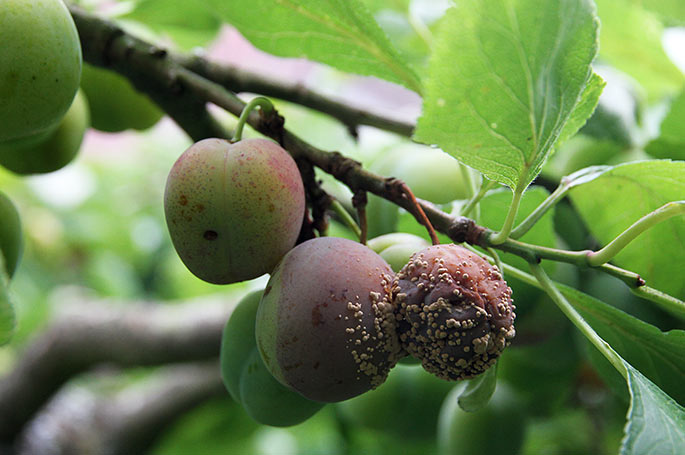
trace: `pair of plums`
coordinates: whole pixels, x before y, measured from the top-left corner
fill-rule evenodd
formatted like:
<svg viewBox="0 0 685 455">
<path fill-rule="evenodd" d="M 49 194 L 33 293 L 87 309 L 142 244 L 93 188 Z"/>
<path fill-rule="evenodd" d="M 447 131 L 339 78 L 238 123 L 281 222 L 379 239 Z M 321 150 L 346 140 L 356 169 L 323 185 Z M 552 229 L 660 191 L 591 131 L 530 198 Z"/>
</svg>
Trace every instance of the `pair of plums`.
<svg viewBox="0 0 685 455">
<path fill-rule="evenodd" d="M 255 313 L 254 335 L 259 356 L 248 352 L 255 372 L 263 365 L 277 382 L 312 402 L 340 402 L 378 387 L 401 358 L 410 355 L 421 361 L 425 369 L 444 379 L 453 380 L 473 377 L 492 365 L 514 334 L 511 292 L 497 269 L 481 257 L 458 245 L 435 245 L 420 250 L 396 274 L 383 257 L 365 245 L 341 238 L 323 237 L 312 239 L 295 246 L 305 211 L 304 188 L 294 159 L 275 142 L 263 139 L 248 139 L 234 143 L 218 139 L 206 139 L 191 146 L 177 161 L 170 172 L 165 193 L 165 210 L 168 228 L 178 254 L 191 272 L 210 283 L 227 284 L 272 274 Z M 248 374 L 244 363 L 227 369 Z M 376 241 L 385 250 L 391 247 Z"/>
</svg>

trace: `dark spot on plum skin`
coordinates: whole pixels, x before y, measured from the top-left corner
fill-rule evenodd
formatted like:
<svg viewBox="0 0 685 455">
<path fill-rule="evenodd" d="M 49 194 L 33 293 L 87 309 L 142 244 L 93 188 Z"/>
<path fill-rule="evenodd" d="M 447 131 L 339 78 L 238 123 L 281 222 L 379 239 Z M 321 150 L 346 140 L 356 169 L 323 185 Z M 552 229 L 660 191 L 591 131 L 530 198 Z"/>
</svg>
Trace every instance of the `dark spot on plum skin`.
<svg viewBox="0 0 685 455">
<path fill-rule="evenodd" d="M 216 240 L 218 238 L 218 234 L 216 231 L 210 230 L 204 231 L 203 238 L 210 241 Z"/>
<path fill-rule="evenodd" d="M 180 205 L 184 206 L 188 204 L 188 200 L 186 196 L 185 195 L 181 195 L 179 198 L 179 201 Z"/>
<path fill-rule="evenodd" d="M 321 313 L 320 307 L 321 305 L 320 304 L 313 307 L 312 312 L 312 325 L 315 327 L 324 324 L 323 317 Z"/>
</svg>

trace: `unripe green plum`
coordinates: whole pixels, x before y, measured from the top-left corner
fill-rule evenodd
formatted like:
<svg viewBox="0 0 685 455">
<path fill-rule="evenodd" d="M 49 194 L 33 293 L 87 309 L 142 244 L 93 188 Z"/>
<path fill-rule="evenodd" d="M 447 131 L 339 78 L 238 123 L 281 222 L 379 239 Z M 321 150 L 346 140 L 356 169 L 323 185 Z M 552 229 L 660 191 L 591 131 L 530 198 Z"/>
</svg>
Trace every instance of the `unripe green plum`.
<svg viewBox="0 0 685 455">
<path fill-rule="evenodd" d="M 396 322 L 389 294 L 393 272 L 381 257 L 364 245 L 342 238 L 325 237 L 308 240 L 288 252 L 271 275 L 257 313 L 256 334 L 258 347 L 266 366 L 275 378 L 288 387 L 315 401 L 328 402 L 342 401 L 370 390 L 380 385 L 399 358 L 400 349 L 396 333 Z"/>
<path fill-rule="evenodd" d="M 39 140 L 23 139 L 0 143 L 0 164 L 11 171 L 21 175 L 53 172 L 65 166 L 74 159 L 79 150 L 86 130 L 89 124 L 89 116 L 87 102 L 83 94 L 80 90 L 74 99 L 73 103 L 55 130 Z"/>
<path fill-rule="evenodd" d="M 455 385 L 439 379 L 419 368 L 399 365 L 390 372 L 387 381 L 374 390 L 338 404 L 339 409 L 344 419 L 351 424 L 373 429 L 404 439 L 435 439 L 439 412 L 444 398 Z"/>
<path fill-rule="evenodd" d="M 430 245 L 424 238 L 408 233 L 392 233 L 379 236 L 369 240 L 366 245 L 380 255 L 391 267 L 397 273 L 409 260 L 412 255 Z"/>
<path fill-rule="evenodd" d="M 256 348 L 255 329 L 256 314 L 263 291 L 252 291 L 241 299 L 232 312 L 223 330 L 220 356 L 221 374 L 225 386 L 234 400 L 240 402 L 239 384 L 243 368 L 252 352 Z"/>
<path fill-rule="evenodd" d="M 144 94 L 137 91 L 126 78 L 112 71 L 84 64 L 82 73 L 81 86 L 87 97 L 89 103 L 91 115 L 91 126 L 98 130 L 106 132 L 119 132 L 127 129 L 144 130 L 153 126 L 163 117 L 163 112 Z"/>
<path fill-rule="evenodd" d="M 466 185 L 463 180 L 459 164 L 455 159 L 440 150 L 413 144 L 409 146 L 399 147 L 390 151 L 371 164 L 370 170 L 386 177 L 395 177 L 401 179 L 409 186 L 416 197 L 428 200 L 437 204 L 442 204 L 468 197 L 468 191 Z M 369 194 L 368 199 L 367 212 L 369 235 L 373 237 L 396 231 L 398 219 L 398 206 L 377 196 Z"/>
<path fill-rule="evenodd" d="M 242 405 L 250 416 L 259 423 L 274 426 L 288 426 L 297 424 L 310 417 L 321 408 L 323 404 L 310 401 L 285 387 L 273 378 L 264 365 L 257 350 L 255 335 L 255 319 L 258 307 L 263 291 L 254 291 L 242 298 L 233 311 L 224 328 L 220 355 L 221 375 L 227 389 L 234 400 Z"/>
<path fill-rule="evenodd" d="M 321 409 L 325 404 L 309 400 L 278 382 L 266 368 L 257 348 L 255 347 L 245 363 L 240 379 L 240 392 L 241 402 L 248 415 L 261 424 L 280 427 L 295 425 L 305 421 Z"/>
<path fill-rule="evenodd" d="M 11 278 L 15 271 L 23 252 L 23 238 L 19 214 L 15 206 L 7 196 L 0 192 L 0 252 L 4 259 L 4 264 L 7 274 Z"/>
<path fill-rule="evenodd" d="M 286 252 L 294 246 L 301 228 L 305 207 L 304 187 L 296 163 L 286 151 L 273 141 L 262 139 L 248 139 L 233 143 L 219 139 L 206 139 L 196 143 L 183 153 L 173 166 L 167 180 L 164 202 L 167 225 L 175 248 L 185 265 L 193 274 L 210 283 L 225 284 L 247 280 L 271 272 Z"/>
<path fill-rule="evenodd" d="M 458 397 L 462 392 L 461 387 L 456 387 L 448 394 L 440 411 L 438 427 L 438 446 L 440 455 L 490 455 L 513 454 L 519 453 L 524 438 L 526 419 L 519 401 L 512 391 L 499 383 L 490 401 L 482 408 L 474 412 L 466 412 L 458 406 Z"/>
<path fill-rule="evenodd" d="M 44 134 L 56 127 L 70 106 L 79 86 L 82 60 L 80 42 L 73 20 L 62 0 L 3 0 L 0 6 L 0 101 L 0 142 Z"/>
</svg>

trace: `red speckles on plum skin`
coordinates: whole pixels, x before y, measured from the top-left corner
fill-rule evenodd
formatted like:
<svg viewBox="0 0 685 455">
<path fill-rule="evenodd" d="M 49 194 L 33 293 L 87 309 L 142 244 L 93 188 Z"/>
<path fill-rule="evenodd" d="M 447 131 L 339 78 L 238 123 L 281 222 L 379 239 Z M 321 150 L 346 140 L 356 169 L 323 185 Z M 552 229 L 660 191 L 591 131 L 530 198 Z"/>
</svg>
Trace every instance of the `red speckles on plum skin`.
<svg viewBox="0 0 685 455">
<path fill-rule="evenodd" d="M 206 139 L 191 146 L 177 161 L 170 172 L 165 193 L 165 214 L 173 243 L 180 257 L 192 273 L 209 282 L 223 284 L 254 278 L 270 271 L 294 244 L 298 236 L 305 208 L 304 189 L 298 169 L 292 157 L 275 142 L 264 139 L 248 139 L 232 144 L 222 139 Z M 217 234 L 207 236 L 207 231 Z"/>
<path fill-rule="evenodd" d="M 393 271 L 382 258 L 366 247 L 356 242 L 339 238 L 325 237 L 310 240 L 299 245 L 288 253 L 274 271 L 269 282 L 270 291 L 262 300 L 257 318 L 257 337 L 261 352 L 266 355 L 265 362 L 276 378 L 309 399 L 326 402 L 340 401 L 360 394 L 381 384 L 397 361 L 400 350 L 396 332 L 396 324 L 389 294 Z M 296 343 L 291 342 L 295 334 L 298 338 Z"/>
</svg>

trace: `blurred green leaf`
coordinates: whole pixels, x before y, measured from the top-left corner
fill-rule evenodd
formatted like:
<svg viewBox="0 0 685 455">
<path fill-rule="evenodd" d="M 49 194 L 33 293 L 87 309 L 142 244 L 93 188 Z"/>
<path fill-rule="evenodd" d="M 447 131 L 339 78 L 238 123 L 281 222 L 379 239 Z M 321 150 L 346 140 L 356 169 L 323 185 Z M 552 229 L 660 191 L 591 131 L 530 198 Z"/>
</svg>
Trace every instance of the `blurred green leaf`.
<svg viewBox="0 0 685 455">
<path fill-rule="evenodd" d="M 571 190 L 570 197 L 593 235 L 604 245 L 613 239 L 641 217 L 669 202 L 685 199 L 685 162 L 657 160 L 631 163 L 617 166 L 607 171 L 596 179 Z M 639 273 L 649 285 L 680 298 L 685 297 L 685 280 L 673 278 L 685 276 L 685 223 L 682 217 L 676 217 L 659 224 L 642 234 L 617 255 L 613 263 Z"/>
<path fill-rule="evenodd" d="M 597 52 L 597 22 L 591 2 L 584 0 L 563 0 L 551 2 L 540 2 L 528 0 L 494 0 L 486 2 L 466 0 L 448 11 L 441 24 L 431 62 L 422 115 L 417 125 L 416 138 L 422 142 L 437 145 L 466 164 L 482 172 L 489 178 L 512 188 L 527 186 L 535 177 L 559 138 L 571 137 L 594 110 L 601 87 L 601 79 L 592 73 L 590 65 Z"/>
<path fill-rule="evenodd" d="M 628 363 L 624 362 L 628 373 L 628 386 L 632 398 L 628 416 L 628 422 L 625 429 L 626 434 L 621 449 L 621 455 L 653 454 L 669 454 L 674 455 L 681 454 L 685 446 L 685 410 L 672 399 Z"/>
<path fill-rule="evenodd" d="M 681 91 L 680 93 L 672 102 L 668 113 L 661 123 L 659 136 L 646 145 L 645 151 L 656 158 L 668 158 L 681 160 L 685 160 L 685 130 L 682 125 L 685 125 L 685 91 Z"/>
<path fill-rule="evenodd" d="M 600 56 L 618 69 L 627 73 L 638 81 L 645 89 L 649 98 L 655 99 L 680 89 L 685 81 L 683 75 L 667 56 L 662 45 L 663 27 L 656 16 L 643 8 L 634 0 L 597 0 L 597 8 L 601 22 L 600 45 Z"/>
<path fill-rule="evenodd" d="M 402 85 L 416 92 L 422 92 L 421 83 L 416 74 L 392 45 L 367 8 L 360 0 L 323 0 L 315 2 L 300 0 L 212 0 L 207 2 L 221 18 L 235 27 L 256 46 L 273 54 L 286 57 L 302 57 L 321 62 L 347 72 L 379 77 Z"/>
<path fill-rule="evenodd" d="M 216 37 L 221 24 L 204 2 L 191 2 L 184 0 L 139 0 L 132 11 L 120 18 L 137 20 L 161 35 L 170 37 L 180 48 L 187 49 L 204 45 Z"/>
<path fill-rule="evenodd" d="M 685 3 L 681 0 L 630 0 L 633 4 L 640 5 L 646 9 L 655 13 L 667 24 L 685 24 Z"/>
</svg>

